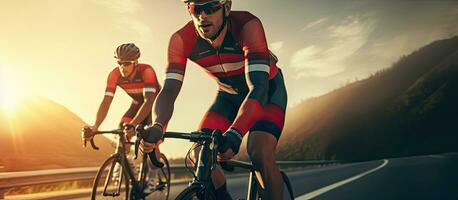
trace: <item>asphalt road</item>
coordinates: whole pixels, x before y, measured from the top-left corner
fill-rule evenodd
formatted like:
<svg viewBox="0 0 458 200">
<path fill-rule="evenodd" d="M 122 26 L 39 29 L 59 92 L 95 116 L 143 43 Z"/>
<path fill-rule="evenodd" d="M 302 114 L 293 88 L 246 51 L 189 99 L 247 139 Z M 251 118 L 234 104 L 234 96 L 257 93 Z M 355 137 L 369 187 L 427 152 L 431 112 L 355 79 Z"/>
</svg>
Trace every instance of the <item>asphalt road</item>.
<svg viewBox="0 0 458 200">
<path fill-rule="evenodd" d="M 449 199 L 458 200 L 458 154 L 443 154 L 441 155 L 435 155 L 379 160 L 366 162 L 343 164 L 314 169 L 295 171 L 287 173 L 292 183 L 295 196 L 298 200 L 311 199 L 324 200 L 333 199 L 368 199 L 375 200 L 418 199 L 445 200 Z M 228 179 L 228 188 L 234 199 L 241 198 L 245 198 L 248 185 L 248 176 L 236 176 Z M 80 192 L 73 194 L 68 192 L 62 195 L 54 194 L 47 196 L 28 196 L 28 199 L 88 199 L 89 192 Z M 186 182 L 181 184 L 174 184 L 171 190 L 171 199 L 173 199 L 187 186 Z M 19 199 L 19 197 L 12 198 L 7 196 L 8 199 Z M 285 188 L 285 200 L 287 197 Z"/>
</svg>

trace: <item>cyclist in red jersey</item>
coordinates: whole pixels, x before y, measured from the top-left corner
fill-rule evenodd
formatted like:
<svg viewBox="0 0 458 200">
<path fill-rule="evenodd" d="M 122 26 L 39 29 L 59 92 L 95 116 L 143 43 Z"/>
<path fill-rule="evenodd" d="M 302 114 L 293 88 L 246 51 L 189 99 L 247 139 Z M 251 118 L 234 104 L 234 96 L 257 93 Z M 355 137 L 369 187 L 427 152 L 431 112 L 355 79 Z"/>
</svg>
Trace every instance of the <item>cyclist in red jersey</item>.
<svg viewBox="0 0 458 200">
<path fill-rule="evenodd" d="M 94 125 L 88 127 L 93 131 L 97 131 L 99 126 L 100 126 L 106 117 L 113 99 L 117 86 L 123 89 L 132 99 L 131 105 L 122 118 L 119 127 L 125 131 L 127 140 L 130 140 L 134 134 L 134 127 L 138 125 L 151 125 L 152 120 L 151 111 L 156 97 L 160 90 L 160 86 L 157 79 L 155 71 L 150 65 L 139 63 L 140 51 L 138 47 L 134 43 L 121 44 L 116 49 L 114 55 L 116 59 L 118 66 L 109 73 L 104 97 L 97 113 Z M 90 141 L 92 137 L 84 138 L 86 141 Z M 126 145 L 126 149 L 129 150 L 130 145 Z M 156 170 L 151 170 L 153 174 Z M 159 155 L 159 149 L 157 152 Z"/>
<path fill-rule="evenodd" d="M 261 22 L 257 17 L 246 11 L 231 11 L 231 0 L 185 0 L 192 20 L 171 36 L 168 49 L 168 62 L 166 68 L 166 78 L 163 91 L 159 95 L 154 111 L 156 118 L 153 126 L 148 129 L 150 134 L 145 140 L 145 150 L 149 151 L 151 146 L 162 137 L 164 127 L 171 118 L 175 100 L 181 88 L 188 59 L 202 67 L 219 85 L 215 101 L 210 107 L 201 121 L 199 129 L 203 131 L 218 129 L 225 131 L 224 136 L 223 153 L 219 154 L 219 158 L 223 160 L 229 159 L 238 153 L 243 136 L 249 131 L 247 147 L 248 153 L 254 165 L 261 171 L 267 194 L 266 199 L 282 199 L 283 185 L 281 174 L 275 162 L 275 149 L 284 124 L 287 96 L 283 78 L 281 71 L 276 65 L 277 59 L 268 49 L 265 33 Z M 212 173 L 212 178 L 216 191 L 217 199 L 231 199 L 226 188 L 226 183 L 222 170 L 219 168 Z"/>
</svg>

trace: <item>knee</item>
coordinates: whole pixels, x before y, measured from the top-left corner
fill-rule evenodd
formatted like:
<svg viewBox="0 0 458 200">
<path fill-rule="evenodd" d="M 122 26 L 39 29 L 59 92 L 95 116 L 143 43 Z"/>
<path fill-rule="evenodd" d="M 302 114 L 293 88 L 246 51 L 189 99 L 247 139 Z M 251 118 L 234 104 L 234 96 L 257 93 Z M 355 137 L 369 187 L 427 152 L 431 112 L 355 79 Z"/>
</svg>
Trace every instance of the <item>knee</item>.
<svg viewBox="0 0 458 200">
<path fill-rule="evenodd" d="M 252 162 L 255 167 L 259 167 L 264 168 L 271 165 L 275 162 L 274 156 L 268 153 L 267 153 L 261 149 L 248 149 L 248 153 L 250 158 Z"/>
</svg>

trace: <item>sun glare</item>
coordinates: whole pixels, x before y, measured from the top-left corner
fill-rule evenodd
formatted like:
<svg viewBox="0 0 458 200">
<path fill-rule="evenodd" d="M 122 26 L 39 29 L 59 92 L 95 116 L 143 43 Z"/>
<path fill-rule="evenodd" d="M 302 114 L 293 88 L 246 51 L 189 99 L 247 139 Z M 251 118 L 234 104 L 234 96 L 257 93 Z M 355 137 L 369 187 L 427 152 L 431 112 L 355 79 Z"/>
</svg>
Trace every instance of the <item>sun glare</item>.
<svg viewBox="0 0 458 200">
<path fill-rule="evenodd" d="M 17 95 L 11 92 L 9 91 L 11 90 L 5 89 L 2 85 L 1 92 L 1 108 L 8 116 L 14 114 L 16 103 L 21 99 Z"/>
<path fill-rule="evenodd" d="M 1 70 L 0 77 L 0 109 L 4 112 L 10 117 L 14 115 L 19 104 L 26 96 L 22 89 L 23 88 L 21 84 L 14 81 L 14 77 L 8 76 L 9 74 L 6 73 L 3 67 L 5 66 L 2 66 L 3 69 Z"/>
</svg>

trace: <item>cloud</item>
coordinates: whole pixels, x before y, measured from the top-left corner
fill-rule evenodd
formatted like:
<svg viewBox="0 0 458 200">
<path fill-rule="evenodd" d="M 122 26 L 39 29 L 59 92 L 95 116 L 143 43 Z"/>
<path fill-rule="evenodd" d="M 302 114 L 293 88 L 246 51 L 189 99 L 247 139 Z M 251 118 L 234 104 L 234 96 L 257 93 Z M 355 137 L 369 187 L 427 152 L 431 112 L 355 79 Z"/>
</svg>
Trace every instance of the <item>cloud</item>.
<svg viewBox="0 0 458 200">
<path fill-rule="evenodd" d="M 325 42 L 313 43 L 299 50 L 292 55 L 290 66 L 294 68 L 298 71 L 296 78 L 315 76 L 316 77 L 328 77 L 343 72 L 347 67 L 345 64 L 346 60 L 348 59 L 362 47 L 368 40 L 370 33 L 374 30 L 376 21 L 364 15 L 360 16 L 347 16 L 341 23 L 326 28 L 325 34 L 323 38 Z"/>
<path fill-rule="evenodd" d="M 136 0 L 93 0 L 94 3 L 98 4 L 111 9 L 112 11 L 123 14 L 130 14 L 134 13 L 140 9 L 141 8 L 141 4 Z"/>
<path fill-rule="evenodd" d="M 150 40 L 152 36 L 152 32 L 151 28 L 144 23 L 143 19 L 139 18 L 137 14 L 142 10 L 142 7 L 138 0 L 92 0 L 96 3 L 109 9 L 112 13 L 113 20 L 117 23 L 113 25 L 118 29 L 122 31 L 126 31 L 130 34 L 137 35 L 134 37 L 141 41 L 146 41 Z"/>
<path fill-rule="evenodd" d="M 302 31 L 304 31 L 318 25 L 323 23 L 329 20 L 326 18 L 322 18 L 320 19 L 319 19 L 306 25 L 303 29 L 302 27 Z"/>
<path fill-rule="evenodd" d="M 119 23 L 121 28 L 124 27 L 130 27 L 129 30 L 125 30 L 128 31 L 129 31 L 129 33 L 137 35 L 138 36 L 134 38 L 138 38 L 138 40 L 145 42 L 149 40 L 154 36 L 153 32 L 150 27 L 149 27 L 142 21 L 138 20 L 134 20 L 127 18 L 123 18 L 117 23 Z"/>
</svg>

